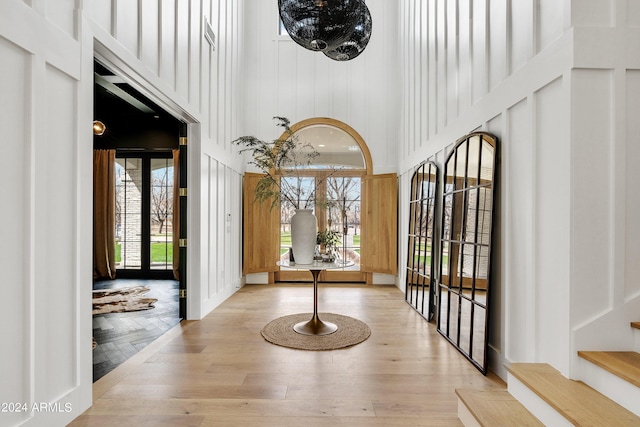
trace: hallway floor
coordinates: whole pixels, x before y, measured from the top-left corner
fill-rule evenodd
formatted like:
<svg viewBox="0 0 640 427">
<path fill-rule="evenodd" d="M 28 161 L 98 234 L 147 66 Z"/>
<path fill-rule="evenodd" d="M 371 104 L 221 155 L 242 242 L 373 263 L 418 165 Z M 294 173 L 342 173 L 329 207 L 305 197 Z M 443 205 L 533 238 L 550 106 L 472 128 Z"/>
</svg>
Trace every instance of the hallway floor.
<svg viewBox="0 0 640 427">
<path fill-rule="evenodd" d="M 93 351 L 93 378 L 94 382 L 101 378 L 180 322 L 178 302 L 178 282 L 174 280 L 157 280 L 117 279 L 106 281 L 98 281 L 94 283 L 93 290 L 120 288 L 135 286 L 148 286 L 151 290 L 144 296 L 158 299 L 154 309 L 130 312 L 98 314 L 93 316 L 93 336 L 98 345 Z"/>
<path fill-rule="evenodd" d="M 314 310 L 312 286 L 288 285 L 246 285 L 200 321 L 184 321 L 98 381 L 93 384 L 93 406 L 75 420 L 70 426 L 100 426 L 135 425 L 281 427 L 285 426 L 330 427 L 341 425 L 356 427 L 426 426 L 462 426 L 457 414 L 456 388 L 505 389 L 505 383 L 493 374 L 485 377 L 437 332 L 433 324 L 428 323 L 404 301 L 404 295 L 394 286 L 382 286 L 320 284 L 319 313 L 329 312 L 352 316 L 368 324 L 372 333 L 367 340 L 353 347 L 331 351 L 303 351 L 272 345 L 261 336 L 260 331 L 267 323 L 281 316 Z"/>
</svg>

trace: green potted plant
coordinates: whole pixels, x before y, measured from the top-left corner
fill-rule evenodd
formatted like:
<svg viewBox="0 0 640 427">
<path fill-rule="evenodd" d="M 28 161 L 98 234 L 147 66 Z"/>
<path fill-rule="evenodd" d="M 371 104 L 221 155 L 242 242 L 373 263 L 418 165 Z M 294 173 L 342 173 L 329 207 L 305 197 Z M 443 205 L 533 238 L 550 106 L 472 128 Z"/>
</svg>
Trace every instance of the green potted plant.
<svg viewBox="0 0 640 427">
<path fill-rule="evenodd" d="M 255 199 L 260 202 L 270 202 L 271 209 L 283 203 L 290 204 L 296 212 L 291 219 L 292 248 L 297 264 L 309 264 L 313 262 L 317 233 L 317 220 L 313 212 L 314 207 L 325 207 L 329 205 L 323 194 L 319 194 L 318 189 L 323 180 L 313 180 L 313 184 L 309 185 L 309 179 L 305 180 L 303 176 L 304 172 L 320 154 L 310 143 L 301 142 L 290 127 L 290 122 L 287 118 L 275 116 L 276 125 L 284 130 L 280 138 L 270 141 L 266 141 L 253 136 L 243 136 L 234 140 L 233 144 L 240 146 L 240 153 L 249 152 L 253 159 L 248 163 L 254 165 L 263 173 L 263 177 L 258 181 L 255 191 Z"/>
<path fill-rule="evenodd" d="M 321 252 L 325 253 L 326 257 L 323 256 L 323 260 L 326 260 L 331 262 L 335 261 L 335 251 L 340 240 L 340 236 L 337 231 L 325 229 L 317 233 L 316 244 L 320 245 Z"/>
</svg>

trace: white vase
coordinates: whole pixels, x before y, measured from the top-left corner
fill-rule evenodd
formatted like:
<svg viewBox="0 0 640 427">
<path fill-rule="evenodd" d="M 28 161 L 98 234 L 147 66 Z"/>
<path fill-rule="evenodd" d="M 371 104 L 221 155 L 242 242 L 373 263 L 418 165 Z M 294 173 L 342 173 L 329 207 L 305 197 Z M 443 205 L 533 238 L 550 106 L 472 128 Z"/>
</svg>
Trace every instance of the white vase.
<svg viewBox="0 0 640 427">
<path fill-rule="evenodd" d="M 311 264 L 313 261 L 317 235 L 317 219 L 311 209 L 297 209 L 291 219 L 291 235 L 293 254 L 296 264 Z"/>
</svg>

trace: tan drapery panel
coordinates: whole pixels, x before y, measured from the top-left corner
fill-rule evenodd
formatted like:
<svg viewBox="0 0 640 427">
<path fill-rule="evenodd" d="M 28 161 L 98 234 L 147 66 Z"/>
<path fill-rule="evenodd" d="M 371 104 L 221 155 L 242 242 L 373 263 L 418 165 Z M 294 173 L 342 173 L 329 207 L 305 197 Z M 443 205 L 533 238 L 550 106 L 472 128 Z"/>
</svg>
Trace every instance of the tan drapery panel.
<svg viewBox="0 0 640 427">
<path fill-rule="evenodd" d="M 179 281 L 179 267 L 180 261 L 179 257 L 180 223 L 180 180 L 179 157 L 180 149 L 176 149 L 172 150 L 173 158 L 173 175 L 174 179 L 173 186 L 172 226 L 173 260 L 173 274 L 175 279 Z"/>
<path fill-rule="evenodd" d="M 102 278 L 115 279 L 116 274 L 115 259 L 115 150 L 94 150 L 93 181 L 94 203 L 94 250 L 93 275 L 95 279 Z"/>
</svg>

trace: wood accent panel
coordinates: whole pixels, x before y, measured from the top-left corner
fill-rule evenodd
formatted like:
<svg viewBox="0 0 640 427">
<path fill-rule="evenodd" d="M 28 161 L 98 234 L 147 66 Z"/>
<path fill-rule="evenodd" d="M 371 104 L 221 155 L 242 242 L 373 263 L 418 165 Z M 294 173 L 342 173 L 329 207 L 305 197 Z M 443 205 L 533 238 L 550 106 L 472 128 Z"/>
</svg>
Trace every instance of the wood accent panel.
<svg viewBox="0 0 640 427">
<path fill-rule="evenodd" d="M 461 401 L 473 416 L 480 426 L 485 427 L 510 427 L 515 426 L 526 427 L 545 426 L 516 399 L 506 390 L 482 390 L 456 389 L 456 393 Z"/>
<path fill-rule="evenodd" d="M 69 425 L 76 426 L 132 425 L 132 420 L 151 425 L 254 426 L 333 426 L 374 427 L 407 426 L 458 427 L 456 388 L 504 389 L 506 385 L 496 375 L 483 376 L 452 346 L 445 345 L 434 327 L 426 327 L 420 315 L 405 303 L 403 294 L 396 286 L 324 285 L 320 291 L 320 310 L 347 315 L 364 321 L 372 328 L 372 336 L 362 344 L 338 351 L 324 352 L 291 350 L 268 343 L 260 334 L 261 328 L 275 318 L 298 312 L 311 312 L 313 305 L 313 292 L 309 286 L 289 285 L 245 285 L 201 321 L 183 322 L 94 384 L 94 405 Z"/>
<path fill-rule="evenodd" d="M 384 174 L 363 177 L 362 186 L 362 214 L 361 267 L 362 271 L 397 275 L 397 208 L 398 186 L 396 174 Z"/>
<path fill-rule="evenodd" d="M 570 380 L 548 364 L 524 363 L 513 363 L 508 368 L 509 372 L 574 425 L 585 426 L 631 427 L 640 425 L 640 418 L 626 409 L 580 381 Z"/>
<path fill-rule="evenodd" d="M 640 388 L 640 353 L 628 351 L 579 351 L 578 356 L 588 361 L 634 385 Z"/>
<path fill-rule="evenodd" d="M 243 206 L 243 274 L 247 274 L 274 271 L 278 269 L 276 262 L 279 258 L 279 209 L 270 207 L 269 203 L 259 203 L 255 201 L 255 189 L 258 181 L 264 175 L 253 173 L 246 173 L 244 177 Z"/>
</svg>

